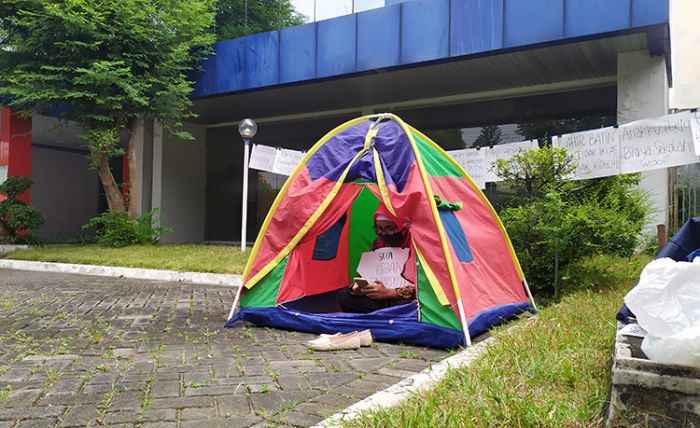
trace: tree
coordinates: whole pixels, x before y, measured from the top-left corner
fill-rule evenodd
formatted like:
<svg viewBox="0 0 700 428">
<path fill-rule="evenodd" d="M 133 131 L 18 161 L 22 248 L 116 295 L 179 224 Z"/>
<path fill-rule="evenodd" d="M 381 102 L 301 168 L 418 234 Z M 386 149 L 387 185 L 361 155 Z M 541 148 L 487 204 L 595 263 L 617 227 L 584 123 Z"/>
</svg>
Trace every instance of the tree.
<svg viewBox="0 0 700 428">
<path fill-rule="evenodd" d="M 490 147 L 499 144 L 502 140 L 502 131 L 498 125 L 489 125 L 482 127 L 480 134 L 474 142 L 473 146 L 474 148 L 485 147 Z"/>
<path fill-rule="evenodd" d="M 279 29 L 302 24 L 305 22 L 304 16 L 296 12 L 290 0 L 219 0 L 217 5 L 216 22 L 216 34 L 218 40 L 227 40 L 257 33 Z"/>
<path fill-rule="evenodd" d="M 193 89 L 186 76 L 207 52 L 215 38 L 211 30 L 214 24 L 215 0 L 26 0 L 3 0 L 0 4 L 0 84 L 0 94 L 8 104 L 25 114 L 52 114 L 79 121 L 84 129 L 83 138 L 87 141 L 93 162 L 105 191 L 110 211 L 127 211 L 132 220 L 137 214 L 136 161 L 136 130 L 145 116 L 160 120 L 165 128 L 181 138 L 192 138 L 181 127 L 183 118 L 191 117 L 189 95 Z M 122 194 L 109 167 L 108 158 L 123 154 L 118 135 L 125 129 L 128 133 L 129 177 L 128 201 Z"/>
<path fill-rule="evenodd" d="M 588 256 L 601 253 L 629 256 L 638 245 L 641 231 L 649 210 L 647 199 L 636 186 L 640 179 L 638 174 L 613 176 L 598 179 L 575 181 L 568 179 L 577 166 L 574 161 L 564 148 L 554 148 L 546 143 L 542 148 L 520 152 L 508 160 L 498 160 L 495 164 L 497 173 L 514 192 L 510 205 L 502 209 L 499 214 L 513 243 L 522 266 L 533 290 L 552 295 L 556 301 L 561 297 L 563 279 L 569 277 L 575 263 Z"/>
<path fill-rule="evenodd" d="M 31 179 L 21 176 L 11 176 L 0 185 L 0 194 L 3 198 L 0 202 L 0 242 L 8 242 L 12 243 L 21 242 L 30 242 L 34 241 L 30 234 L 41 227 L 44 221 L 43 217 L 37 209 L 28 205 L 18 198 L 30 188 L 33 183 Z"/>
</svg>

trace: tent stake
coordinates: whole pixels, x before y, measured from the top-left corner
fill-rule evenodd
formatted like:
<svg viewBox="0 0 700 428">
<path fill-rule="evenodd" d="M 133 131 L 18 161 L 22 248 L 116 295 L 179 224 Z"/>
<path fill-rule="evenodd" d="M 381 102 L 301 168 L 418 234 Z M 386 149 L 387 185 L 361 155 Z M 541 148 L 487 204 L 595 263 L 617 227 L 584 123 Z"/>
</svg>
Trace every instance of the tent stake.
<svg viewBox="0 0 700 428">
<path fill-rule="evenodd" d="M 457 300 L 459 312 L 460 312 L 460 318 L 463 330 L 464 331 L 465 341 L 467 347 L 471 346 L 471 340 L 467 322 L 464 310 L 462 303 L 461 298 L 458 298 Z"/>
<path fill-rule="evenodd" d="M 237 306 L 243 289 L 243 285 L 242 284 L 236 294 L 236 296 L 230 310 L 229 314 L 227 318 L 227 321 L 231 319 L 233 317 L 235 309 Z"/>
<path fill-rule="evenodd" d="M 534 299 L 532 295 L 528 284 L 526 279 L 523 279 L 523 283 L 525 287 L 527 294 L 532 305 L 534 310 L 537 311 L 537 308 Z"/>
</svg>

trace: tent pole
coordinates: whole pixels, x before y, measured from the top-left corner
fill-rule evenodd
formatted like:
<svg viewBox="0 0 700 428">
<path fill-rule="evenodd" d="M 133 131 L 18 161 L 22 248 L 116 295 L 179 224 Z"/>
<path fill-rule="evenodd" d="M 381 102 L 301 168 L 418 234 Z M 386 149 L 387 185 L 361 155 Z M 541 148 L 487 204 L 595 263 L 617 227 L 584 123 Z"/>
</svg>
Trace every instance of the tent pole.
<svg viewBox="0 0 700 428">
<path fill-rule="evenodd" d="M 230 310 L 229 314 L 227 318 L 227 321 L 231 319 L 237 306 L 241 296 L 243 288 L 243 285 L 241 285 L 237 292 Z"/>
<path fill-rule="evenodd" d="M 532 295 L 528 284 L 526 279 L 524 277 L 523 282 L 524 286 L 530 301 L 532 305 L 534 310 L 537 311 L 537 308 L 534 299 Z"/>
<path fill-rule="evenodd" d="M 458 297 L 457 301 L 458 307 L 460 314 L 459 314 L 465 338 L 465 342 L 467 347 L 471 346 L 471 340 L 467 322 L 464 310 L 462 303 L 461 298 Z"/>
</svg>

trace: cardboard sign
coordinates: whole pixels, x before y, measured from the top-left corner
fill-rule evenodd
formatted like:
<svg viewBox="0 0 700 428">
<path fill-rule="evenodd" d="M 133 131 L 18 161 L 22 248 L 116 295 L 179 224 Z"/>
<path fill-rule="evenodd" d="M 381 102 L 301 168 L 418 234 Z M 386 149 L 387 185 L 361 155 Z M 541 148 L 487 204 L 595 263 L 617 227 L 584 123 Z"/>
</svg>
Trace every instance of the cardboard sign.
<svg viewBox="0 0 700 428">
<path fill-rule="evenodd" d="M 646 119 L 623 125 L 618 128 L 620 145 L 620 164 L 622 173 L 630 173 L 665 168 L 698 162 L 698 157 L 695 153 L 695 143 L 691 124 L 696 118 L 690 111 L 658 118 Z"/>
<path fill-rule="evenodd" d="M 620 148 L 617 129 L 613 127 L 564 135 L 553 138 L 553 146 L 567 149 L 568 153 L 577 161 L 577 167 L 571 179 L 575 180 L 596 178 L 620 174 L 620 165 L 619 154 Z"/>
<path fill-rule="evenodd" d="M 265 146 L 257 144 L 253 146 L 249 163 L 249 168 L 268 172 L 272 172 L 278 150 L 273 147 Z"/>
<path fill-rule="evenodd" d="M 286 149 L 279 149 L 273 165 L 272 172 L 281 175 L 290 176 L 296 167 L 303 158 L 304 154 L 303 152 Z"/>
<path fill-rule="evenodd" d="M 359 274 L 370 282 L 377 280 L 382 281 L 385 287 L 393 289 L 411 285 L 411 283 L 402 277 L 402 273 L 409 254 L 409 249 L 405 248 L 385 247 L 370 252 L 366 252 L 362 254 L 357 270 Z"/>
<path fill-rule="evenodd" d="M 493 165 L 498 159 L 509 160 L 514 155 L 520 151 L 525 151 L 538 147 L 537 140 L 531 140 L 527 141 L 498 145 L 494 146 L 491 148 L 484 148 L 480 150 L 485 151 L 486 171 L 483 178 L 484 182 L 497 182 L 502 180 L 494 171 Z"/>
<path fill-rule="evenodd" d="M 485 150 L 468 149 L 449 151 L 448 153 L 467 173 L 471 178 L 481 189 L 485 188 L 485 183 L 484 178 L 488 168 L 485 156 Z"/>
</svg>

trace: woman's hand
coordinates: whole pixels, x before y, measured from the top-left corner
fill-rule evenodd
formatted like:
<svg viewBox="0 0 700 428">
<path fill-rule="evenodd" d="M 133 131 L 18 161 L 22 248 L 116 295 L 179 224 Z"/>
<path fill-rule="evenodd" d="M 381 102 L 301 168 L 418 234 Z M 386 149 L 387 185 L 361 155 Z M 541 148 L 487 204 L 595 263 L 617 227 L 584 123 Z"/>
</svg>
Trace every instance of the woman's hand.
<svg viewBox="0 0 700 428">
<path fill-rule="evenodd" d="M 373 300 L 390 300 L 398 298 L 396 290 L 384 287 L 383 281 L 375 280 L 361 290 L 364 295 L 369 298 Z"/>
</svg>

